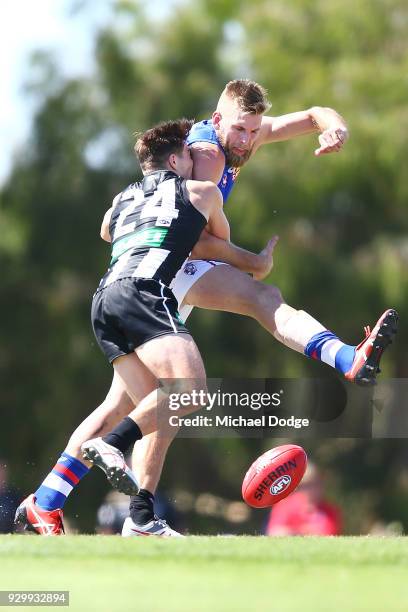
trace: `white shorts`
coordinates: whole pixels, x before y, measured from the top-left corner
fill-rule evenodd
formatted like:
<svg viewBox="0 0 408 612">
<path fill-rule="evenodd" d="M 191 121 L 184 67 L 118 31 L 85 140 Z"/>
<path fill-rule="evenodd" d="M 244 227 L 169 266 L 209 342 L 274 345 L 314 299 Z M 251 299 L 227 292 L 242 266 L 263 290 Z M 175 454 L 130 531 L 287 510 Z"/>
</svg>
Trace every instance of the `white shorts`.
<svg viewBox="0 0 408 612">
<path fill-rule="evenodd" d="M 184 299 L 187 293 L 194 284 L 207 272 L 218 265 L 228 265 L 223 262 L 208 260 L 189 260 L 184 264 L 175 277 L 170 286 L 171 289 L 178 302 L 181 319 L 185 322 L 190 314 L 194 306 L 186 304 L 181 306 Z"/>
</svg>

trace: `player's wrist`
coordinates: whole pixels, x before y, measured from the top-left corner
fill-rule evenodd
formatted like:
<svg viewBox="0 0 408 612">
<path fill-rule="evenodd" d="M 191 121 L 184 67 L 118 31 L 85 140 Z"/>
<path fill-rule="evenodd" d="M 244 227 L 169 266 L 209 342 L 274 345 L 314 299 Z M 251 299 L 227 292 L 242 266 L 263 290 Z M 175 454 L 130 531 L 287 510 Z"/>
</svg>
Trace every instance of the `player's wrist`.
<svg viewBox="0 0 408 612">
<path fill-rule="evenodd" d="M 321 133 L 324 131 L 320 126 L 318 122 L 314 116 L 312 115 L 310 115 L 310 120 L 312 124 L 312 125 L 316 132 Z"/>
<path fill-rule="evenodd" d="M 257 280 L 262 280 L 269 272 L 269 259 L 262 253 L 255 255 L 254 253 L 254 258 L 251 270 L 250 271 Z"/>
<path fill-rule="evenodd" d="M 258 254 L 246 250 L 231 243 L 230 244 L 230 249 L 231 259 L 228 263 L 233 266 L 244 272 L 254 275 L 254 276 L 259 274 L 263 268 L 263 265 Z"/>
<path fill-rule="evenodd" d="M 348 128 L 342 116 L 333 109 L 324 107 L 314 106 L 308 112 L 310 121 L 315 131 L 321 134 L 325 132 L 340 130 L 345 132 L 348 137 Z"/>
</svg>

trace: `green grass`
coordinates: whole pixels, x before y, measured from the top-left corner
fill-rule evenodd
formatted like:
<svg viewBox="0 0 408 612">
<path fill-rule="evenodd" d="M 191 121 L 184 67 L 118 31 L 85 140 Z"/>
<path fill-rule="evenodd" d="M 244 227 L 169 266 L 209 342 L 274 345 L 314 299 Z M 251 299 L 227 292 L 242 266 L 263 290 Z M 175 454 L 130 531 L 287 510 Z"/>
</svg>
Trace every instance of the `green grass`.
<svg viewBox="0 0 408 612">
<path fill-rule="evenodd" d="M 248 612 L 291 611 L 312 612 L 363 611 L 375 612 L 408 611 L 408 540 L 404 538 L 331 538 L 191 537 L 181 540 L 144 538 L 124 539 L 118 537 L 76 536 L 45 538 L 14 535 L 0 537 L 0 590 L 32 590 L 51 589 L 70 590 L 70 610 L 158 612 L 216 612 L 243 611 Z"/>
</svg>

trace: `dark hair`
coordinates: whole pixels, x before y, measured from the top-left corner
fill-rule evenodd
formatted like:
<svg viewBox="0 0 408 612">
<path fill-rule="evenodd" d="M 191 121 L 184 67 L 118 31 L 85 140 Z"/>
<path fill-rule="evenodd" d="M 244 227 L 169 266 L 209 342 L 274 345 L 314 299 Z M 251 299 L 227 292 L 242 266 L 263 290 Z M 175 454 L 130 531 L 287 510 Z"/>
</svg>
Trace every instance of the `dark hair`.
<svg viewBox="0 0 408 612">
<path fill-rule="evenodd" d="M 247 79 L 238 79 L 228 82 L 224 90 L 226 95 L 237 102 L 241 110 L 248 113 L 257 114 L 262 114 L 268 110 L 271 106 L 271 105 L 267 98 L 267 90 L 257 83 Z"/>
<path fill-rule="evenodd" d="M 181 154 L 183 148 L 194 121 L 183 118 L 178 120 L 172 121 L 162 122 L 140 135 L 137 140 L 134 149 L 142 170 L 147 171 L 164 168 L 168 158 L 171 153 Z"/>
</svg>

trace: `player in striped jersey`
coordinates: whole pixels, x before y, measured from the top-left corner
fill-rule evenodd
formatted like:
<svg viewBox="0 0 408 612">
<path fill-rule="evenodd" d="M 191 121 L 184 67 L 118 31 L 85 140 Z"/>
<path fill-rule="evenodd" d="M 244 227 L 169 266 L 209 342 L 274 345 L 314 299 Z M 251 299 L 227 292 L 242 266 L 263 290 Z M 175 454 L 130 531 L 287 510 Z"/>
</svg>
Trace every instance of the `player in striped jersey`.
<svg viewBox="0 0 408 612">
<path fill-rule="evenodd" d="M 221 240 L 229 240 L 229 225 L 223 211 L 221 193 L 215 183 L 191 180 L 193 163 L 186 140 L 192 121 L 180 120 L 161 124 L 147 131 L 137 142 L 138 155 L 145 177 L 141 183 L 132 184 L 121 193 L 110 212 L 109 229 L 112 240 L 112 255 L 109 267 L 94 295 L 92 305 L 92 324 L 97 341 L 137 407 L 107 437 L 93 440 L 85 447 L 88 458 L 104 469 L 111 484 L 124 493 L 135 494 L 139 489 L 135 478 L 123 459 L 123 453 L 139 439 L 158 428 L 167 397 L 163 391 L 153 389 L 140 401 L 140 381 L 156 379 L 185 379 L 179 391 L 205 390 L 205 371 L 198 349 L 178 313 L 178 305 L 169 285 L 196 243 L 205 227 Z M 66 451 L 36 492 L 23 501 L 16 513 L 16 521 L 43 535 L 56 535 L 62 532 L 62 506 L 68 494 L 89 469 Z M 180 416 L 198 408 L 192 404 L 182 408 Z"/>
</svg>

